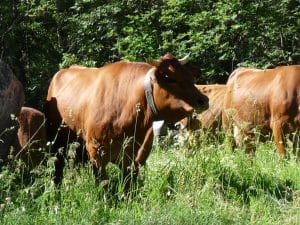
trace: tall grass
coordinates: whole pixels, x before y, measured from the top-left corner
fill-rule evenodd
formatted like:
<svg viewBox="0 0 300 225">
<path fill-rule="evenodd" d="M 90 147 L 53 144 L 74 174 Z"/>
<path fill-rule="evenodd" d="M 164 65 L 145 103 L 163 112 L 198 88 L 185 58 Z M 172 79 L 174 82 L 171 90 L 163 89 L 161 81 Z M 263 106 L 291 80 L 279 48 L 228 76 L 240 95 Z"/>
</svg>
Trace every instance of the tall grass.
<svg viewBox="0 0 300 225">
<path fill-rule="evenodd" d="M 250 156 L 244 153 L 243 148 L 232 151 L 228 149 L 222 137 L 211 138 L 200 136 L 191 139 L 187 142 L 180 144 L 169 141 L 160 144 L 156 142 L 145 167 L 141 170 L 134 194 L 124 200 L 122 196 L 119 170 L 112 164 L 108 167 L 110 191 L 104 191 L 102 187 L 96 187 L 90 164 L 80 165 L 74 165 L 70 160 L 65 170 L 65 175 L 61 188 L 56 188 L 51 182 L 54 158 L 50 158 L 47 165 L 41 165 L 30 173 L 22 168 L 22 162 L 15 162 L 3 169 L 0 174 L 0 224 L 181 224 L 300 224 L 300 162 L 291 154 L 289 159 L 281 159 L 276 151 L 272 142 L 264 143 L 258 143 L 255 156 Z"/>
</svg>

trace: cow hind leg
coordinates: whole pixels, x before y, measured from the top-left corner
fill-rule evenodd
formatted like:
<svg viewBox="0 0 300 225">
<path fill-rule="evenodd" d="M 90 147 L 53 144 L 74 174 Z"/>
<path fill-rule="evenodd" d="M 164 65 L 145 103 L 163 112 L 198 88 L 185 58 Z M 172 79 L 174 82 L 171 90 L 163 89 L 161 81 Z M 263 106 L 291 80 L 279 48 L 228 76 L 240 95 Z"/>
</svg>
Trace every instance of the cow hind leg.
<svg viewBox="0 0 300 225">
<path fill-rule="evenodd" d="M 57 131 L 57 135 L 54 139 L 53 141 L 53 145 L 51 147 L 51 154 L 53 154 L 56 158 L 54 163 L 55 169 L 54 176 L 53 180 L 56 185 L 60 185 L 62 181 L 63 177 L 63 172 L 65 165 L 65 161 L 67 153 L 67 149 L 68 145 L 72 140 L 71 139 L 70 130 L 65 128 L 62 128 Z"/>
<path fill-rule="evenodd" d="M 234 126 L 233 121 L 231 117 L 225 113 L 223 113 L 222 116 L 222 121 L 223 131 L 225 135 L 225 144 L 229 149 L 234 150 L 237 146 L 236 139 L 235 141 L 234 134 Z"/>
<path fill-rule="evenodd" d="M 63 177 L 63 172 L 65 165 L 64 155 L 62 153 L 58 153 L 54 156 L 56 156 L 56 159 L 54 163 L 55 169 L 53 181 L 54 181 L 54 184 L 58 186 L 61 185 Z"/>
<path fill-rule="evenodd" d="M 68 144 L 72 143 L 74 141 L 74 137 L 75 137 L 74 133 L 64 125 L 61 125 L 60 127 L 56 129 L 52 129 L 53 134 L 49 134 L 49 131 L 48 134 L 48 140 L 52 142 L 50 146 L 50 153 L 54 156 L 56 157 L 54 164 L 55 170 L 53 180 L 56 185 L 60 185 L 62 181 L 63 177 L 63 172 L 65 165 L 65 161 L 67 154 Z"/>
</svg>

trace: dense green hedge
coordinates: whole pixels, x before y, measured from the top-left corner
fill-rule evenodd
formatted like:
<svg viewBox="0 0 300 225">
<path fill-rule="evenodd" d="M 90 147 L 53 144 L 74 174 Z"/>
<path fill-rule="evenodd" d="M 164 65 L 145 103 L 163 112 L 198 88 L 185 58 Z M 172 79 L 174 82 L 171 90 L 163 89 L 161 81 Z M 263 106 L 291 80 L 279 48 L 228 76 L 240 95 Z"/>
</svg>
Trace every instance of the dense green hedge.
<svg viewBox="0 0 300 225">
<path fill-rule="evenodd" d="M 9 63 L 16 74 L 25 86 L 27 104 L 41 109 L 50 79 L 59 68 L 75 63 L 91 66 L 100 66 L 106 63 L 122 59 L 143 61 L 147 58 L 156 58 L 168 51 L 180 57 L 191 52 L 192 62 L 198 69 L 199 73 L 198 82 L 204 83 L 225 82 L 229 73 L 238 66 L 243 65 L 265 68 L 283 64 L 300 64 L 300 7 L 299 0 L 213 0 L 143 0 L 139 1 L 127 0 L 98 1 L 94 0 L 33 0 L 29 1 L 17 0 L 2 0 L 0 10 L 0 58 Z"/>
</svg>

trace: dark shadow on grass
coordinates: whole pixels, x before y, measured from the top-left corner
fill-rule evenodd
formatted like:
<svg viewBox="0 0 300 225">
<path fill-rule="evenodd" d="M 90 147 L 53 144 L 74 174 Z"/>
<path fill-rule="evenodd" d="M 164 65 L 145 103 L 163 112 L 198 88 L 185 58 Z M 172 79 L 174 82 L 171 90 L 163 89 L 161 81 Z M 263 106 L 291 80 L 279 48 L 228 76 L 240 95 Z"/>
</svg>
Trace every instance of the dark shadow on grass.
<svg viewBox="0 0 300 225">
<path fill-rule="evenodd" d="M 228 168 L 222 168 L 221 171 L 222 171 L 218 177 L 219 182 L 221 183 L 220 188 L 225 197 L 232 198 L 229 191 L 233 191 L 241 197 L 243 201 L 247 204 L 250 202 L 250 197 L 254 197 L 259 195 L 263 193 L 271 196 L 279 200 L 293 201 L 293 195 L 294 185 L 293 181 L 288 179 L 282 180 L 264 173 L 256 173 L 254 177 L 250 175 L 241 177 L 237 173 L 237 171 L 231 170 Z"/>
</svg>

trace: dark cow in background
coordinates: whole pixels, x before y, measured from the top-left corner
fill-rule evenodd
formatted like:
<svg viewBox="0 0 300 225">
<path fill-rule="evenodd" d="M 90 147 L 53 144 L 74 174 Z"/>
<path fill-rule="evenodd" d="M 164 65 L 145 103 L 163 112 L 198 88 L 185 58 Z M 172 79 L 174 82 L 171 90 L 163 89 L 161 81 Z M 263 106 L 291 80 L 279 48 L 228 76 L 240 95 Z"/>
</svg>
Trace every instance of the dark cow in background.
<svg viewBox="0 0 300 225">
<path fill-rule="evenodd" d="M 51 150 L 56 153 L 57 159 L 55 166 L 55 183 L 60 183 L 63 175 L 64 159 L 58 150 L 63 146 L 65 150 L 68 143 L 79 136 L 84 140 L 89 157 L 93 165 L 96 181 L 107 178 L 105 167 L 110 162 L 117 164 L 123 172 L 125 177 L 130 173 L 130 169 L 133 162 L 133 180 L 137 176 L 139 167 L 145 163 L 152 146 L 153 137 L 152 122 L 156 120 L 164 120 L 168 122 L 176 122 L 187 116 L 191 115 L 195 107 L 207 107 L 208 99 L 197 90 L 193 83 L 193 78 L 190 72 L 182 64 L 185 60 L 178 60 L 169 53 L 161 57 L 159 61 L 152 61 L 148 63 L 134 62 L 118 62 L 106 65 L 100 68 L 88 68 L 76 66 L 61 70 L 54 76 L 50 84 L 45 109 L 45 113 L 47 120 L 47 129 L 49 136 L 49 141 L 55 141 Z M 130 181 L 130 177 L 126 183 L 126 190 Z"/>
<path fill-rule="evenodd" d="M 215 134 L 217 131 L 221 129 L 222 117 L 223 105 L 224 101 L 224 97 L 226 90 L 226 85 L 218 84 L 212 85 L 196 85 L 197 89 L 206 96 L 208 97 L 209 101 L 209 108 L 196 115 L 182 119 L 179 123 L 181 129 L 185 129 L 190 132 L 201 129 L 205 131 L 209 130 L 211 132 Z"/>
<path fill-rule="evenodd" d="M 224 100 L 224 106 L 223 121 L 226 126 L 233 134 L 237 145 L 241 145 L 244 141 L 247 148 L 247 152 L 252 152 L 254 147 L 251 143 L 255 136 L 254 129 L 257 127 L 262 137 L 272 131 L 273 133 L 277 149 L 280 155 L 284 156 L 286 152 L 284 144 L 284 134 L 295 132 L 299 129 L 300 121 L 300 65 L 294 65 L 292 66 L 283 66 L 272 69 L 261 70 L 257 69 L 241 68 L 235 70 L 230 76 L 227 84 L 228 88 Z"/>
<path fill-rule="evenodd" d="M 24 102 L 24 94 L 23 87 L 19 80 L 15 76 L 7 64 L 0 60 L 0 165 L 6 160 L 9 153 L 10 146 L 12 146 L 17 130 L 17 123 L 16 118 L 19 116 L 20 110 Z"/>
<path fill-rule="evenodd" d="M 28 107 L 22 107 L 20 114 L 18 118 L 18 122 L 19 126 L 16 141 L 15 139 L 14 151 L 13 155 L 17 158 L 21 158 L 29 168 L 33 168 L 40 164 L 45 157 L 46 139 L 45 117 L 43 113 L 36 109 Z"/>
</svg>

